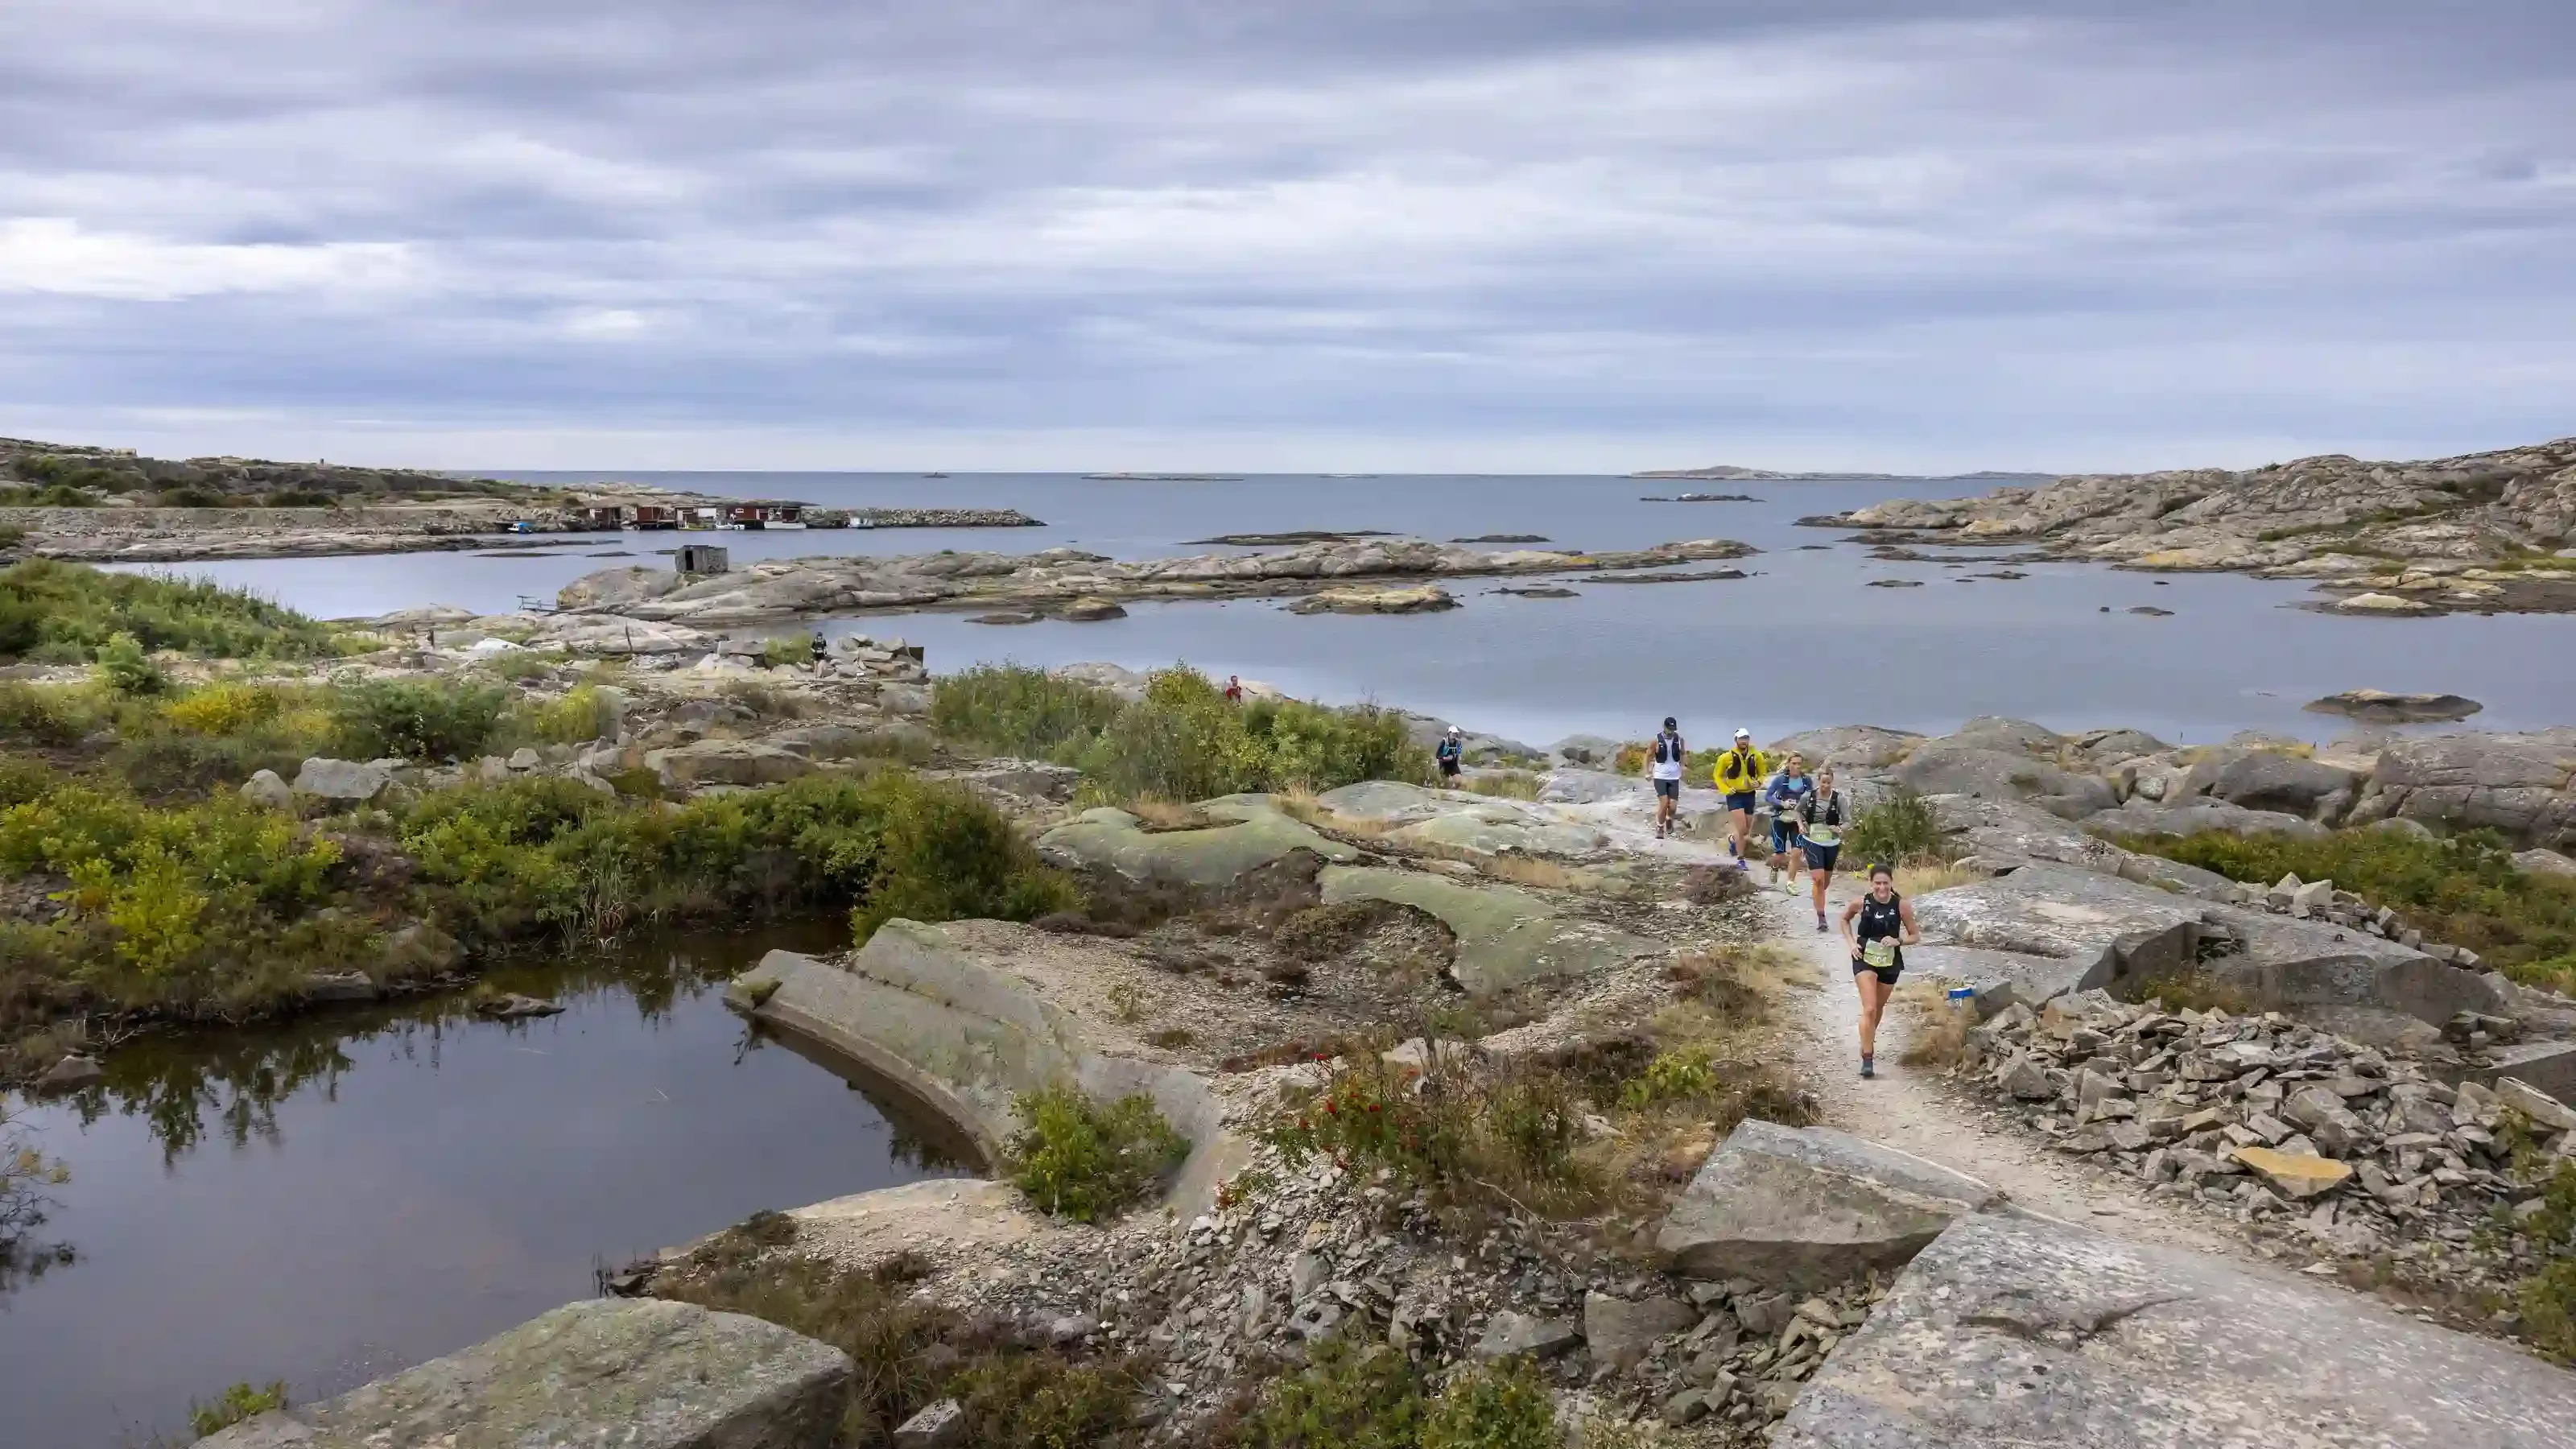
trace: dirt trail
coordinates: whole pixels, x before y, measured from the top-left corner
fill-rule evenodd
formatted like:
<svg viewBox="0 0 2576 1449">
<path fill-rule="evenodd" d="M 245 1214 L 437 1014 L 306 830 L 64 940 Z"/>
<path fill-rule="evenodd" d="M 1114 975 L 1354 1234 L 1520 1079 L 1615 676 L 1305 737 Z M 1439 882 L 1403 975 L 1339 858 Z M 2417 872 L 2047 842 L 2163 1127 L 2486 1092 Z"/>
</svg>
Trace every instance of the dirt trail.
<svg viewBox="0 0 2576 1449">
<path fill-rule="evenodd" d="M 2148 1198 L 2142 1183 L 2052 1154 L 2006 1120 L 1991 1120 L 1946 1084 L 1937 1069 L 1909 1069 L 1900 1061 L 1918 1017 L 1905 1000 L 1891 1003 L 1877 1036 L 1875 1079 L 1858 1078 L 1858 1001 L 1839 932 L 1817 933 L 1813 911 L 1804 890 L 1794 899 L 1773 889 L 1763 899 L 1775 939 L 1811 968 L 1814 990 L 1801 990 L 1791 1044 L 1798 1066 L 1822 1100 L 1825 1124 L 1935 1161 L 1993 1184 L 2024 1208 L 2068 1222 L 2091 1225 L 2134 1240 L 2165 1243 L 2261 1262 L 2248 1243 L 2225 1233 L 2191 1210 Z M 1833 921 L 1859 888 L 1839 880 L 1829 898 Z"/>
</svg>

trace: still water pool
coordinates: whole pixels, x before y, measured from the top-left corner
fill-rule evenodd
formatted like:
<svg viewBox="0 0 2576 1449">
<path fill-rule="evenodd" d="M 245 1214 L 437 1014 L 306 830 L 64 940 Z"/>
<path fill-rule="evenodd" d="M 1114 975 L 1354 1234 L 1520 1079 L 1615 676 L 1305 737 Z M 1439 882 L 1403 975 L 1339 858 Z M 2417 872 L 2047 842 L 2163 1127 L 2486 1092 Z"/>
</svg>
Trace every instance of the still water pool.
<svg viewBox="0 0 2576 1449">
<path fill-rule="evenodd" d="M 10 1444 L 49 1449 L 186 1439 L 186 1407 L 234 1382 L 284 1379 L 301 1402 L 462 1347 L 594 1290 L 594 1272 L 770 1209 L 961 1171 L 962 1148 L 917 1112 L 832 1064 L 750 1031 L 719 1002 L 720 984 L 773 946 L 820 951 L 847 940 L 835 922 L 721 936 L 670 936 L 608 954 L 498 970 L 494 985 L 558 999 L 562 1015 L 507 1025 L 477 1019 L 456 994 L 320 1015 L 275 1028 L 139 1040 L 108 1056 L 105 1083 L 27 1115 L 38 1146 L 73 1172 L 40 1236 L 73 1256 L 0 1290 L 0 1392 Z"/>
</svg>

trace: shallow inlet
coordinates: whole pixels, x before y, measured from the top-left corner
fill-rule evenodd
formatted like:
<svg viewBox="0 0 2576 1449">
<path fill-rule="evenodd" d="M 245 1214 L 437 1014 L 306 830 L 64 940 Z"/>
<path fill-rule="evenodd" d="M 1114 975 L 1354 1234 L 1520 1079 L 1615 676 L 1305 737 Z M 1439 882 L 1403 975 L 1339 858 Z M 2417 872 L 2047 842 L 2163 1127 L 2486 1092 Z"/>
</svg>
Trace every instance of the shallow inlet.
<svg viewBox="0 0 2576 1449">
<path fill-rule="evenodd" d="M 297 1401 L 319 1398 L 481 1339 L 595 1289 L 597 1271 L 720 1228 L 750 1214 L 967 1170 L 969 1148 L 944 1124 L 814 1048 L 754 1033 L 720 1004 L 721 983 L 774 947 L 827 952 L 847 940 L 836 921 L 739 933 L 666 935 L 606 953 L 501 969 L 492 984 L 559 1000 L 563 1015 L 504 1026 L 472 1017 L 462 992 L 330 1013 L 275 1027 L 146 1038 L 109 1056 L 106 1083 L 28 1115 L 41 1147 L 74 1172 L 41 1238 L 71 1248 L 73 1260 L 0 1286 L 0 1403 L 9 1404 L 12 1443 L 102 1446 L 186 1438 L 186 1408 L 237 1381 L 285 1380 Z"/>
</svg>

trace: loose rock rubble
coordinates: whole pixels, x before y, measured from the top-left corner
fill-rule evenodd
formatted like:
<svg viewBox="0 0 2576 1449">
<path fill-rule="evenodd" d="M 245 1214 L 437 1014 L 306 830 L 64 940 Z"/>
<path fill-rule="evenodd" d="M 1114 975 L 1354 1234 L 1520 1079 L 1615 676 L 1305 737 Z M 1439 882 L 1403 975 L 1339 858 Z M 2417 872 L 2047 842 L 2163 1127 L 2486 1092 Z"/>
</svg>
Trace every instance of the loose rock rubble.
<svg viewBox="0 0 2576 1449">
<path fill-rule="evenodd" d="M 2051 1000 L 2039 1013 L 2017 1004 L 1967 1033 L 1973 1058 L 1965 1079 L 2001 1099 L 2060 1150 L 2145 1180 L 2153 1196 L 2192 1200 L 2262 1230 L 2283 1229 L 2305 1245 L 2360 1259 L 2384 1255 L 2446 1278 L 2453 1290 L 2499 1286 L 2537 1266 L 2529 1247 L 2510 1228 L 2539 1207 L 2541 1185 L 2513 1168 L 2516 1148 L 2539 1152 L 2544 1166 L 2576 1159 L 2576 1110 L 2508 1076 L 2491 1087 L 2435 1080 L 2418 1064 L 2269 1013 L 2255 1016 L 2131 1005 L 2092 991 Z M 2454 1022 L 2463 1035 L 2479 1024 Z"/>
<path fill-rule="evenodd" d="M 1700 1282 L 1643 1268 L 1586 1240 L 1580 1228 L 1515 1218 L 1464 1230 L 1387 1172 L 1352 1172 L 1320 1157 L 1300 1168 L 1260 1145 L 1218 1207 L 1184 1224 L 1163 1213 L 1145 1212 L 1096 1230 L 1069 1228 L 942 1255 L 917 1292 L 978 1320 L 1008 1326 L 1028 1343 L 1150 1356 L 1158 1365 L 1143 1413 L 1163 1441 L 1177 1442 L 1241 1395 L 1296 1365 L 1312 1344 L 1337 1334 L 1387 1344 L 1413 1357 L 1435 1378 L 1455 1364 L 1527 1357 L 1554 1383 L 1565 1418 L 1655 1422 L 1680 1443 L 1758 1445 L 1833 1347 L 1859 1327 L 1886 1290 L 1875 1280 L 1797 1295 L 1751 1282 Z M 1247 1127 L 1262 1110 L 1259 1091 L 1239 1092 L 1232 1115 Z M 826 1237 L 805 1233 L 794 1251 L 834 1252 Z M 1262 1074 L 1274 1084 L 1298 1074 L 1291 1067 Z"/>
</svg>

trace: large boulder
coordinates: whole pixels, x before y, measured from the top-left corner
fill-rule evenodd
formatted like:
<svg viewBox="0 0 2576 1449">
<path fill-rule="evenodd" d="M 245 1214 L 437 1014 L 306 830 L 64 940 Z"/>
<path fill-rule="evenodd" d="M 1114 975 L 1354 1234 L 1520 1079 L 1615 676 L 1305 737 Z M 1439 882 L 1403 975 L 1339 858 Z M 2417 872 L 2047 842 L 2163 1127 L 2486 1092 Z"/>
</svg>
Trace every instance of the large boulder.
<svg viewBox="0 0 2576 1449">
<path fill-rule="evenodd" d="M 2576 849 L 2576 728 L 2563 727 L 2524 734 L 2469 733 L 2392 741 L 2383 751 L 2349 818 L 2355 824 L 2394 818 L 2457 829 L 2494 828 L 2523 845 L 2562 850 Z"/>
<path fill-rule="evenodd" d="M 1844 1282 L 1865 1269 L 1895 1267 L 1909 1260 L 1961 1215 L 1996 1203 L 2000 1196 L 1991 1186 L 1921 1158 L 1826 1128 L 1795 1129 L 1747 1118 L 1713 1151 L 1662 1225 L 1656 1243 L 1678 1272 L 1703 1279 L 1742 1279 L 1789 1290 L 1816 1289 Z"/>
<path fill-rule="evenodd" d="M 2251 809 L 2206 797 L 2187 797 L 2158 804 L 2135 796 L 2114 809 L 2101 810 L 2083 818 L 2085 829 L 2109 836 L 2185 836 L 2206 831 L 2221 831 L 2237 834 L 2284 834 L 2306 837 L 2322 836 L 2325 828 L 2299 815 Z"/>
<path fill-rule="evenodd" d="M 2210 796 L 2246 810 L 2281 813 L 2331 823 L 2351 805 L 2361 778 L 2357 772 L 2293 754 L 2261 749 L 2230 749 L 2216 752 L 2195 763 L 2182 785 L 2186 794 Z"/>
<path fill-rule="evenodd" d="M 1948 841 L 1945 854 L 1971 857 L 1989 871 L 2007 870 L 2037 861 L 2056 862 L 2092 870 L 2116 872 L 2128 852 L 2055 813 L 2017 800 L 1940 793 L 1925 800 Z"/>
<path fill-rule="evenodd" d="M 1988 881 L 1929 893 L 1914 899 L 1917 920 L 1928 942 L 2041 958 L 2064 967 L 2033 965 L 2053 977 L 2068 976 L 2066 990 L 2091 989 L 2134 975 L 2157 976 L 2184 970 L 2193 963 L 2210 904 L 2116 876 L 2050 863 L 2035 863 Z"/>
<path fill-rule="evenodd" d="M 1874 771 L 1898 764 L 1925 740 L 1917 733 L 1868 725 L 1824 727 L 1782 737 L 1765 748 L 1776 756 L 1793 750 L 1803 754 L 1810 769 L 1832 764 L 1841 772 Z"/>
<path fill-rule="evenodd" d="M 385 762 L 358 762 L 319 757 L 304 760 L 292 787 L 293 792 L 329 800 L 360 802 L 372 800 L 394 782 L 393 765 Z"/>
<path fill-rule="evenodd" d="M 682 625 L 634 618 L 610 613 L 565 613 L 546 617 L 531 636 L 530 643 L 555 646 L 576 653 L 608 655 L 646 655 L 701 654 L 715 647 L 718 641 L 711 635 Z"/>
<path fill-rule="evenodd" d="M 2069 819 L 2079 819 L 2118 804 L 2110 783 L 2098 776 L 2074 774 L 2042 759 L 1946 738 L 1923 744 L 1889 774 L 1892 779 L 1923 794 L 1958 794 L 1990 799 L 2028 802 Z"/>
<path fill-rule="evenodd" d="M 1413 907 L 1438 918 L 1458 940 L 1450 974 L 1471 996 L 1488 996 L 1532 980 L 1587 975 L 1624 961 L 1665 949 L 1654 941 L 1566 912 L 1534 892 L 1506 886 L 1468 884 L 1426 872 L 1334 865 L 1325 868 L 1318 880 L 1325 904 L 1368 899 Z"/>
<path fill-rule="evenodd" d="M 2017 1215 L 1963 1216 L 1915 1259 L 1863 1327 L 1828 1356 L 1770 1442 L 1779 1449 L 2175 1449 L 2185 1446 L 2315 1446 L 2321 1449 L 2529 1449 L 2576 1441 L 2576 1376 L 2500 1343 L 2422 1324 L 2340 1288 L 2181 1250 L 2126 1242 L 2081 1228 Z"/>
<path fill-rule="evenodd" d="M 1203 829 L 1149 830 L 1139 816 L 1111 807 L 1093 808 L 1045 832 L 1037 843 L 1042 856 L 1061 866 L 1110 872 L 1130 880 L 1220 890 L 1248 874 L 1303 850 L 1326 861 L 1355 861 L 1361 853 L 1284 814 L 1268 796 L 1234 796 L 1202 803 L 1197 808 L 1217 823 Z"/>
<path fill-rule="evenodd" d="M 2204 920 L 2233 938 L 2236 948 L 2203 963 L 2210 973 L 2270 1008 L 2360 1006 L 2397 1013 L 2418 1022 L 2439 1025 L 2463 1010 L 2496 1017 L 2512 1013 L 2511 998 L 2490 977 L 2435 960 L 2425 952 L 2355 929 L 2232 906 L 2207 907 Z"/>
<path fill-rule="evenodd" d="M 675 570 L 637 566 L 607 568 L 578 578 L 557 591 L 557 608 L 574 613 L 613 614 L 635 604 L 664 597 L 688 583 L 689 579 Z"/>
<path fill-rule="evenodd" d="M 824 1449 L 833 1442 L 854 1368 L 847 1354 L 760 1319 L 656 1299 L 597 1299 L 567 1305 L 456 1354 L 375 1381 L 336 1398 L 263 1414 L 197 1442 L 200 1449 L 386 1449 L 396 1446 L 618 1446 L 622 1449 Z"/>
<path fill-rule="evenodd" d="M 709 785 L 755 787 L 785 783 L 815 772 L 819 766 L 804 754 L 766 743 L 711 739 L 646 752 L 644 765 L 658 773 L 666 786 L 683 790 Z"/>
<path fill-rule="evenodd" d="M 1956 731 L 1939 739 L 1935 743 L 1992 750 L 2053 759 L 2067 738 L 2034 722 L 1997 716 L 1978 716 L 1968 720 Z"/>
</svg>

